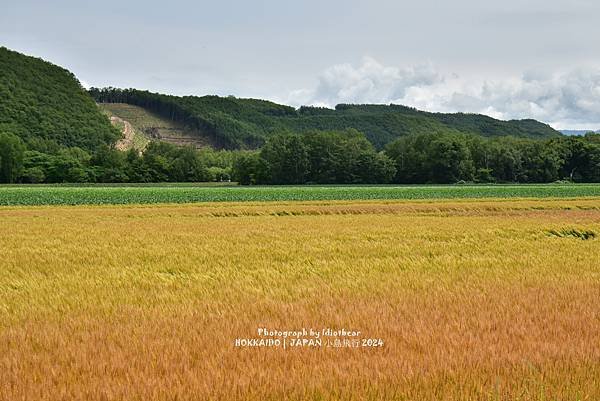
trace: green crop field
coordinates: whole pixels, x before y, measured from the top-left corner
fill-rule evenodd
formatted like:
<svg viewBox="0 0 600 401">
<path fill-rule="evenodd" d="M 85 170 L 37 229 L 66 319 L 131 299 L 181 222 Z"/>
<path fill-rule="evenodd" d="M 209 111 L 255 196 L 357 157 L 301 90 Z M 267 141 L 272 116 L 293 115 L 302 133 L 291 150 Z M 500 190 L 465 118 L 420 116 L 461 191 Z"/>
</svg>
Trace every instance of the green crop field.
<svg viewBox="0 0 600 401">
<path fill-rule="evenodd" d="M 93 186 L 0 186 L 0 205 L 54 205 L 178 203 L 254 201 L 369 200 L 459 199 L 504 198 L 565 198 L 600 197 L 600 185 L 589 184 L 577 185 L 552 184 L 546 185 L 466 185 L 444 186 L 310 186 L 286 187 L 282 186 L 260 187 L 186 185 L 159 185 Z"/>
</svg>

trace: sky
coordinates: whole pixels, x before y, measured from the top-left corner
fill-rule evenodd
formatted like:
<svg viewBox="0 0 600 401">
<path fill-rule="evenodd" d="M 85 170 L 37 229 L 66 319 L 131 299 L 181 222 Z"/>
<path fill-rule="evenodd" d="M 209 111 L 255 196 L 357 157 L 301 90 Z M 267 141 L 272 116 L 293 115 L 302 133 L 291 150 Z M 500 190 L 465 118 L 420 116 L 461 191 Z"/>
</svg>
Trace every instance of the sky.
<svg viewBox="0 0 600 401">
<path fill-rule="evenodd" d="M 334 106 L 339 103 L 362 103 L 403 104 L 430 111 L 483 113 L 501 119 L 535 118 L 560 129 L 600 129 L 600 0 L 455 0 L 451 1 L 359 0 L 248 0 L 192 1 L 88 0 L 16 1 L 0 0 L 0 45 L 48 60 L 69 69 L 87 86 L 129 87 L 179 95 L 227 95 L 267 99 L 295 106 L 310 105 Z"/>
</svg>

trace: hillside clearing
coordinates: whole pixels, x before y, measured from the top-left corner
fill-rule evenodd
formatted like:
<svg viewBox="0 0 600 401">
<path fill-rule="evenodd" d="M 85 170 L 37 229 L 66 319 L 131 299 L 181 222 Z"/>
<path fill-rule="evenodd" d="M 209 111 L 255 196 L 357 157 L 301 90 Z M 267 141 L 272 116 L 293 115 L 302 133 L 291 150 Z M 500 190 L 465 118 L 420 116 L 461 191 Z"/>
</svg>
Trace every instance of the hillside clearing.
<svg viewBox="0 0 600 401">
<path fill-rule="evenodd" d="M 99 107 L 111 116 L 117 117 L 122 120 L 127 121 L 139 135 L 143 136 L 147 141 L 152 140 L 160 140 L 182 146 L 192 146 L 196 148 L 201 148 L 209 146 L 210 142 L 208 138 L 204 137 L 198 132 L 188 129 L 184 125 L 156 115 L 140 107 L 133 105 L 118 103 L 100 103 Z"/>
<path fill-rule="evenodd" d="M 148 143 L 151 140 L 141 133 L 136 131 L 131 124 L 131 123 L 116 116 L 110 116 L 111 123 L 116 126 L 121 130 L 123 134 L 123 138 L 118 141 L 115 146 L 118 150 L 122 151 L 126 151 L 130 149 L 134 149 L 140 152 L 144 150 Z"/>
</svg>

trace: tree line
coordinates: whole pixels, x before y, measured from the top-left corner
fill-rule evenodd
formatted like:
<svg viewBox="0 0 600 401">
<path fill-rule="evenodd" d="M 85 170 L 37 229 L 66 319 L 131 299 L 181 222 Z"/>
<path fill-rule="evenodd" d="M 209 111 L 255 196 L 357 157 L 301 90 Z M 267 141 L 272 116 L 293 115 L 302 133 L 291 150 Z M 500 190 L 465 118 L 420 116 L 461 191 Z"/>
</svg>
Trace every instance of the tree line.
<svg viewBox="0 0 600 401">
<path fill-rule="evenodd" d="M 279 185 L 292 184 L 364 184 L 387 183 L 392 180 L 396 171 L 393 160 L 382 152 L 377 152 L 364 135 L 352 128 L 345 131 L 314 131 L 303 134 L 279 134 L 270 138 L 259 152 L 247 152 L 236 159 L 233 170 L 236 180 L 242 184 L 275 184 Z"/>
<path fill-rule="evenodd" d="M 563 180 L 578 182 L 600 182 L 600 135 L 591 133 L 581 137 L 561 137 L 544 140 L 537 140 L 511 137 L 489 138 L 460 133 L 434 134 L 416 134 L 405 136 L 387 145 L 383 151 L 377 151 L 363 134 L 353 129 L 341 131 L 310 131 L 303 134 L 283 133 L 272 135 L 260 150 L 220 150 L 180 147 L 163 142 L 151 142 L 142 154 L 134 150 L 124 152 L 107 145 L 98 146 L 94 151 L 77 147 L 60 147 L 43 152 L 26 144 L 19 136 L 9 133 L 0 133 L 0 182 L 4 183 L 173 182 L 235 181 L 245 185 L 274 184 L 278 185 L 297 184 L 447 184 L 464 182 L 483 183 L 545 183 Z"/>
<path fill-rule="evenodd" d="M 93 153 L 77 147 L 61 148 L 51 153 L 43 153 L 36 150 L 28 150 L 18 136 L 4 133 L 0 135 L 0 183 L 117 183 L 138 182 L 142 183 L 159 182 L 202 182 L 231 180 L 234 152 L 226 151 L 217 151 L 209 148 L 200 150 L 190 147 L 180 147 L 164 142 L 151 142 L 142 154 L 135 150 L 121 151 L 106 145 L 101 146 Z"/>
<path fill-rule="evenodd" d="M 590 133 L 582 137 L 571 137 L 563 136 L 546 140 L 538 140 L 510 137 L 503 137 L 490 139 L 468 134 L 446 134 L 436 135 L 426 134 L 412 135 L 401 138 L 386 146 L 385 153 L 395 161 L 396 171 L 394 182 L 403 184 L 436 183 L 444 184 L 460 182 L 503 183 L 545 183 L 563 180 L 578 182 L 600 182 L 600 135 Z"/>
</svg>

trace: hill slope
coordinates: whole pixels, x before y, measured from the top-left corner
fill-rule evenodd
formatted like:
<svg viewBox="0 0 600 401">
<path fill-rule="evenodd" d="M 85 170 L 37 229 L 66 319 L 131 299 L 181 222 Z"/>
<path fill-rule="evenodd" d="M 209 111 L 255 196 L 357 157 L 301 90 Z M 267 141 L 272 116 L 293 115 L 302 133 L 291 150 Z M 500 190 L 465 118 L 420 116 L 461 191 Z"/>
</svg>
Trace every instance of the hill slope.
<svg viewBox="0 0 600 401">
<path fill-rule="evenodd" d="M 334 109 L 308 107 L 294 108 L 262 100 L 212 96 L 197 97 L 193 96 L 179 97 L 129 89 L 124 90 L 112 88 L 98 89 L 93 88 L 90 93 L 98 102 L 115 103 L 125 103 L 140 106 L 158 115 L 180 123 L 218 146 L 228 148 L 254 148 L 260 146 L 269 135 L 283 131 L 302 132 L 310 130 L 335 130 L 354 128 L 365 133 L 370 141 L 379 148 L 401 136 L 414 133 L 466 132 L 490 137 L 509 135 L 534 138 L 550 138 L 561 134 L 549 126 L 534 120 L 502 121 L 481 115 L 459 113 L 455 114 L 430 113 L 399 105 L 339 105 Z"/>
<path fill-rule="evenodd" d="M 29 148 L 42 149 L 57 147 L 80 147 L 88 150 L 92 150 L 103 144 L 113 144 L 120 136 L 119 131 L 112 127 L 106 116 L 102 114 L 92 99 L 72 73 L 62 68 L 40 59 L 28 56 L 0 47 L 0 132 L 9 132 L 22 138 Z"/>
<path fill-rule="evenodd" d="M 130 124 L 134 131 L 135 141 L 139 144 L 132 147 L 141 150 L 149 140 L 159 140 L 182 146 L 184 145 L 199 148 L 210 146 L 209 140 L 188 129 L 182 124 L 159 116 L 141 107 L 122 103 L 100 103 L 99 106 L 111 119 L 117 121 L 122 120 L 124 124 Z"/>
<path fill-rule="evenodd" d="M 101 145 L 115 143 L 122 135 L 93 102 L 106 103 L 103 107 L 108 114 L 129 122 L 140 136 L 199 147 L 208 145 L 228 149 L 260 147 L 270 135 L 280 132 L 304 132 L 312 130 L 340 130 L 354 128 L 365 133 L 368 139 L 379 149 L 400 136 L 416 133 L 466 132 L 490 137 L 509 135 L 534 138 L 546 138 L 561 135 L 549 126 L 533 120 L 501 121 L 483 115 L 429 113 L 398 105 L 338 105 L 335 110 L 311 107 L 294 108 L 262 100 L 212 96 L 197 97 L 193 96 L 179 97 L 136 90 L 106 89 L 93 89 L 87 94 L 71 72 L 40 59 L 23 55 L 0 47 L 0 131 L 16 134 L 26 142 L 28 148 L 44 151 L 58 147 L 80 147 L 92 152 Z"/>
</svg>

